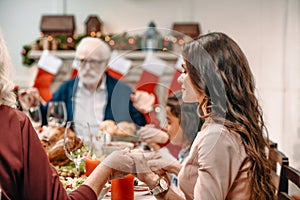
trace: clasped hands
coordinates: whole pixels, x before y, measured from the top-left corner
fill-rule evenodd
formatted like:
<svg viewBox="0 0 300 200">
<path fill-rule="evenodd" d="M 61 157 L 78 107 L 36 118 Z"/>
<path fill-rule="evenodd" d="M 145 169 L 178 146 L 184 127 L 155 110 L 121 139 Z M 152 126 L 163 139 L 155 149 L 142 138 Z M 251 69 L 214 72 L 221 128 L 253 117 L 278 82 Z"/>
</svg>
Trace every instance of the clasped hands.
<svg viewBox="0 0 300 200">
<path fill-rule="evenodd" d="M 134 150 L 125 149 L 120 151 L 115 151 L 108 156 L 101 164 L 105 165 L 111 169 L 111 174 L 110 179 L 115 179 L 124 177 L 128 174 L 132 174 L 136 176 L 140 180 L 147 184 L 154 180 L 149 180 L 157 174 L 160 175 L 165 175 L 166 172 L 173 172 L 174 167 L 181 166 L 176 159 L 170 159 L 161 155 L 157 152 L 144 152 L 138 149 Z"/>
</svg>

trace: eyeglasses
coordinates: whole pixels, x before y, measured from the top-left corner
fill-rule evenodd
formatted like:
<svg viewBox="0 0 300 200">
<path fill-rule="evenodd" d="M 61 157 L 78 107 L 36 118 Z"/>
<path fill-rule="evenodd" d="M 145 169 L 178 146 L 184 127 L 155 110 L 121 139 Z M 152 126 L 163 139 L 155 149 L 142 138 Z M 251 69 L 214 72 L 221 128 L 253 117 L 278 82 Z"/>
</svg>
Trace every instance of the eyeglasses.
<svg viewBox="0 0 300 200">
<path fill-rule="evenodd" d="M 90 67 L 95 68 L 102 64 L 103 63 L 107 62 L 107 59 L 103 60 L 87 59 L 83 59 L 75 58 L 74 61 L 76 66 L 81 67 L 87 64 L 88 63 Z"/>
</svg>

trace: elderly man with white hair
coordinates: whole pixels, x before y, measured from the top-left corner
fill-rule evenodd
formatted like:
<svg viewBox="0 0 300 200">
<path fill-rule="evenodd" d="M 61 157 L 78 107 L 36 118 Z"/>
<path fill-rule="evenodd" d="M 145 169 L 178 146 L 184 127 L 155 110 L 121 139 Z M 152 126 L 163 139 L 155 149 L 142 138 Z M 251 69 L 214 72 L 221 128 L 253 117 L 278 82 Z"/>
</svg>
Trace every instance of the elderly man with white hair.
<svg viewBox="0 0 300 200">
<path fill-rule="evenodd" d="M 82 39 L 77 47 L 74 63 L 75 63 L 78 70 L 78 76 L 63 83 L 53 95 L 52 99 L 49 101 L 65 101 L 67 112 L 67 120 L 69 121 L 73 120 L 83 122 L 88 122 L 92 125 L 100 124 L 103 120 L 113 120 L 117 122 L 124 121 L 133 122 L 140 127 L 147 124 L 143 114 L 134 107 L 130 97 L 132 93 L 131 88 L 121 81 L 110 76 L 106 71 L 111 54 L 111 49 L 105 42 L 100 39 L 91 37 L 87 37 Z M 43 106 L 42 110 L 43 120 L 43 124 L 46 124 L 46 111 L 47 107 Z"/>
</svg>

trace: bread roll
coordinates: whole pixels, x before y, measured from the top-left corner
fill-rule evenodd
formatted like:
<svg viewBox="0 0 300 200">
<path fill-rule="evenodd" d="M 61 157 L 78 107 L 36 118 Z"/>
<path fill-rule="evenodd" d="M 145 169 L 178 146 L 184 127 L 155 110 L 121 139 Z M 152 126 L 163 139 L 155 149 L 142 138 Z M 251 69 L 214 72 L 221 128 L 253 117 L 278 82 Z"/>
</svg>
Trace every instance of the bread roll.
<svg viewBox="0 0 300 200">
<path fill-rule="evenodd" d="M 131 122 L 123 121 L 124 122 L 119 122 L 117 125 L 117 131 L 116 129 L 115 135 L 124 136 L 132 136 L 136 135 L 136 126 L 135 124 Z"/>
<path fill-rule="evenodd" d="M 100 131 L 104 132 L 104 131 L 108 132 L 108 133 L 113 135 L 117 130 L 117 127 L 115 121 L 111 120 L 106 120 L 102 122 L 99 127 L 100 127 Z"/>
<path fill-rule="evenodd" d="M 123 121 L 116 124 L 116 122 L 112 120 L 104 120 L 100 125 L 100 131 L 105 131 L 112 135 L 125 136 L 134 136 L 136 133 L 136 125 L 132 122 Z"/>
</svg>

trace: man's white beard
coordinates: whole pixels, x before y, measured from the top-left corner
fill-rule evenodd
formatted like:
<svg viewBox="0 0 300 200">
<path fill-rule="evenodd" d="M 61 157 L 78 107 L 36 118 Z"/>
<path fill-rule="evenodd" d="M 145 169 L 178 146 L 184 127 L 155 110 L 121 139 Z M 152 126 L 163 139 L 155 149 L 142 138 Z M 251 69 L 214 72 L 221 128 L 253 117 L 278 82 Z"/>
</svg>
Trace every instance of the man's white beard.
<svg viewBox="0 0 300 200">
<path fill-rule="evenodd" d="M 103 75 L 104 72 L 101 72 L 97 73 L 93 71 L 91 71 L 87 73 L 86 72 L 85 70 L 82 70 L 78 72 L 79 79 L 85 84 L 90 85 L 98 84 L 98 83 Z"/>
</svg>

